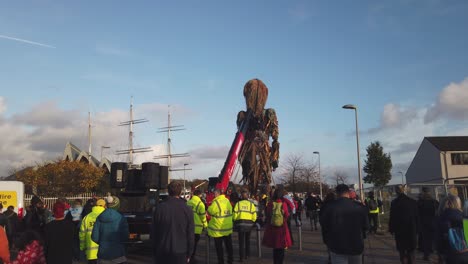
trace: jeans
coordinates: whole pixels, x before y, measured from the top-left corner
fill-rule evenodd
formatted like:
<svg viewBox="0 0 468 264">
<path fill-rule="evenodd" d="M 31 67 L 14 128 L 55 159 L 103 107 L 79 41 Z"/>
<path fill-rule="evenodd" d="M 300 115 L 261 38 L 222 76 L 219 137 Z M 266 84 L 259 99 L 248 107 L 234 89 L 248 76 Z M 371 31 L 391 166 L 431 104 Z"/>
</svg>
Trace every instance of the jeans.
<svg viewBox="0 0 468 264">
<path fill-rule="evenodd" d="M 317 210 L 311 210 L 313 211 L 309 211 L 309 213 L 311 229 L 314 230 L 314 229 L 317 230 L 318 217 L 318 213 Z"/>
<path fill-rule="evenodd" d="M 239 237 L 239 250 L 240 260 L 244 260 L 246 257 L 250 257 L 250 238 L 251 232 L 240 232 L 238 233 Z"/>
<path fill-rule="evenodd" d="M 369 218 L 370 232 L 371 233 L 376 233 L 378 226 L 378 213 L 370 213 L 368 217 Z"/>
<path fill-rule="evenodd" d="M 358 255 L 345 255 L 337 254 L 333 252 L 331 252 L 331 263 L 336 264 L 362 264 L 362 254 Z"/>
<path fill-rule="evenodd" d="M 228 264 L 232 264 L 233 262 L 233 250 L 232 239 L 231 235 L 227 235 L 229 236 L 218 237 L 214 239 L 215 246 L 218 259 L 218 264 L 224 264 L 224 260 L 223 241 L 224 243 L 227 251 L 228 257 Z"/>
</svg>

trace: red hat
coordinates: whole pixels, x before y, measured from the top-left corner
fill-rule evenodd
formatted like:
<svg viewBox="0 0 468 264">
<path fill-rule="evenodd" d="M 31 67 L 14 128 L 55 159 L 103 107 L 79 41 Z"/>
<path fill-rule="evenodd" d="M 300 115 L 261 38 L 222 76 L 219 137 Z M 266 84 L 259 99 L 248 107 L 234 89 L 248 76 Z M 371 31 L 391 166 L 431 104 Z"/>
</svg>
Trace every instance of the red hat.
<svg viewBox="0 0 468 264">
<path fill-rule="evenodd" d="M 349 194 L 349 198 L 355 200 L 357 197 L 357 195 L 355 191 L 354 190 L 350 190 Z"/>
<path fill-rule="evenodd" d="M 62 218 L 64 217 L 64 213 L 66 209 L 66 208 L 65 204 L 61 202 L 58 202 L 54 204 L 53 209 L 53 214 L 55 218 Z"/>
</svg>

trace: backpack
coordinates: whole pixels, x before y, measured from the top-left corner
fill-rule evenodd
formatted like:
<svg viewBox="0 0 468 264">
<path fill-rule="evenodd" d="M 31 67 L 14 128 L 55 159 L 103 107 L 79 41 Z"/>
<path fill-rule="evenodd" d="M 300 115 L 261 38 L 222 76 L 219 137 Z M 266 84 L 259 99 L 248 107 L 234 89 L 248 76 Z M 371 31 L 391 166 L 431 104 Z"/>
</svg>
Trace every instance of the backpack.
<svg viewBox="0 0 468 264">
<path fill-rule="evenodd" d="M 450 227 L 448 231 L 448 240 L 450 248 L 457 253 L 461 253 L 466 252 L 468 251 L 468 247 L 467 243 L 465 239 L 464 232 L 463 228 L 459 227 Z"/>
<path fill-rule="evenodd" d="M 374 199 L 368 199 L 368 206 L 370 211 L 372 211 L 377 210 L 378 206 L 376 200 Z"/>
<path fill-rule="evenodd" d="M 273 207 L 271 221 L 271 225 L 277 227 L 282 227 L 284 223 L 283 209 L 282 206 L 283 206 L 281 202 L 273 202 Z"/>
</svg>

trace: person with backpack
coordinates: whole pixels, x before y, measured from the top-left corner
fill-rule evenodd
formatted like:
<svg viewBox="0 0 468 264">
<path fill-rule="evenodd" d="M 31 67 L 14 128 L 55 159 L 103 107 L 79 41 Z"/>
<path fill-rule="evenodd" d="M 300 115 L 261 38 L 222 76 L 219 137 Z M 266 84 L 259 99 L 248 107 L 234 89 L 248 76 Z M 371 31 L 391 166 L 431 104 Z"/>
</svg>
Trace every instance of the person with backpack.
<svg viewBox="0 0 468 264">
<path fill-rule="evenodd" d="M 291 246 L 292 242 L 289 229 L 287 225 L 287 220 L 290 215 L 288 207 L 283 196 L 284 192 L 282 187 L 276 188 L 271 200 L 268 204 L 266 208 L 266 216 L 264 238 L 263 236 L 262 244 L 265 246 L 273 249 L 273 264 L 282 264 L 284 260 L 285 254 L 285 249 Z"/>
<path fill-rule="evenodd" d="M 451 264 L 459 264 L 468 263 L 468 249 L 464 233 L 463 220 L 463 216 L 459 197 L 449 194 L 441 203 L 440 215 L 437 221 L 436 230 L 436 245 L 439 256 L 439 263 L 443 262 Z"/>
<path fill-rule="evenodd" d="M 397 250 L 399 251 L 401 263 L 407 264 L 411 264 L 415 263 L 415 252 L 417 241 L 417 235 L 420 227 L 417 204 L 415 200 L 409 197 L 405 193 L 405 185 L 398 185 L 396 188 L 397 197 L 391 203 L 389 226 L 389 231 L 395 238 Z"/>
<path fill-rule="evenodd" d="M 335 201 L 330 201 L 327 205 L 323 207 L 320 218 L 321 227 L 325 236 L 326 244 L 330 250 L 331 258 L 331 263 L 345 263 L 362 264 L 362 256 L 364 249 L 364 242 L 365 234 L 369 227 L 367 212 L 366 208 L 349 199 L 350 190 L 348 186 L 344 184 L 339 184 L 335 189 L 337 197 Z"/>
<path fill-rule="evenodd" d="M 434 237 L 434 232 L 435 220 L 439 206 L 439 202 L 432 198 L 428 188 L 423 186 L 421 196 L 417 203 L 418 207 L 418 211 L 421 225 L 420 231 L 419 238 L 418 242 L 420 243 L 422 251 L 424 252 L 424 260 L 429 260 L 429 257 L 433 249 Z"/>
<path fill-rule="evenodd" d="M 373 190 L 368 193 L 368 197 L 365 201 L 365 204 L 369 211 L 368 215 L 370 227 L 369 233 L 373 233 L 376 234 L 379 224 L 379 220 L 378 216 L 381 210 L 382 204 L 382 202 L 376 198 L 375 198 Z"/>
</svg>

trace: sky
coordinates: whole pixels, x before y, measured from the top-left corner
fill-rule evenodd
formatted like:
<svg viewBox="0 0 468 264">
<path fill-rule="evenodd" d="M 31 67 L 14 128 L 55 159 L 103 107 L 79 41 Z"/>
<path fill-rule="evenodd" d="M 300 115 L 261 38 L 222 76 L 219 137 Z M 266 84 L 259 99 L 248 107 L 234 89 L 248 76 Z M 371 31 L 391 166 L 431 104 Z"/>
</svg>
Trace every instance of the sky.
<svg viewBox="0 0 468 264">
<path fill-rule="evenodd" d="M 354 111 L 342 109 L 345 104 L 357 105 L 360 138 L 361 162 L 366 158 L 366 148 L 372 141 L 380 141 L 386 153 L 390 153 L 393 161 L 392 183 L 400 182 L 400 171 L 405 172 L 425 136 L 468 135 L 468 2 L 463 0 L 327 1 L 86 1 L 51 1 L 4 1 L 0 6 L 0 177 L 19 168 L 40 163 L 61 156 L 68 140 L 83 149 L 87 149 L 88 111 L 92 120 L 92 153 L 99 157 L 101 146 L 111 146 L 103 154 L 116 162 L 127 158 L 114 155 L 115 150 L 128 148 L 128 129 L 117 125 L 129 119 L 130 97 L 134 98 L 135 118 L 146 118 L 150 122 L 135 126 L 135 147 L 151 146 L 154 152 L 135 156 L 137 162 L 152 161 L 152 156 L 164 154 L 166 135 L 157 132 L 158 128 L 167 126 L 167 112 L 171 109 L 173 125 L 183 125 L 188 129 L 172 134 L 173 152 L 189 152 L 191 157 L 175 161 L 174 168 L 187 162 L 192 170 L 186 172 L 187 179 L 215 177 L 221 169 L 236 131 L 237 112 L 245 109 L 243 86 L 250 78 L 262 79 L 269 88 L 267 107 L 276 109 L 279 121 L 281 150 L 280 167 L 274 174 L 278 180 L 284 172 L 284 161 L 291 155 L 300 155 L 306 163 L 316 165 L 319 159 L 312 151 L 319 151 L 323 179 L 329 183 L 338 171 L 347 175 L 352 183 L 357 181 L 357 164 Z M 182 172 L 174 172 L 173 178 L 183 178 Z"/>
</svg>

